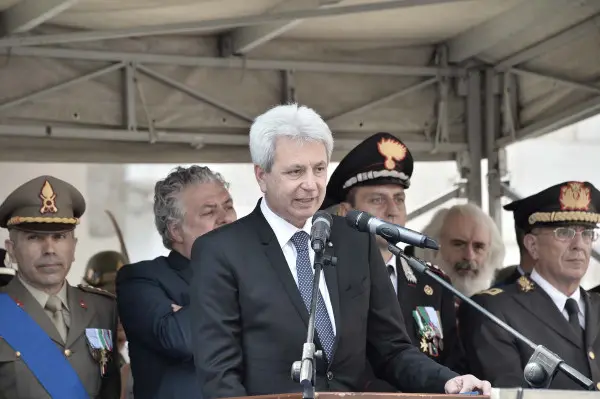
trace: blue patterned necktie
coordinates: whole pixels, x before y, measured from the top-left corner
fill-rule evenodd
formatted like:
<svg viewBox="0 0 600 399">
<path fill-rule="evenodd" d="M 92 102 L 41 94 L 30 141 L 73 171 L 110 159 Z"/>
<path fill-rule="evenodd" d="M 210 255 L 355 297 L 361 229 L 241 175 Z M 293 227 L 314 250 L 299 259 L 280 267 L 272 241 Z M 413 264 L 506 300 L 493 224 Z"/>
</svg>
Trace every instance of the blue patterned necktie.
<svg viewBox="0 0 600 399">
<path fill-rule="evenodd" d="M 296 265 L 299 290 L 306 307 L 309 312 L 311 302 L 313 278 L 314 277 L 313 268 L 310 261 L 308 244 L 309 236 L 305 231 L 298 231 L 291 239 L 297 251 L 297 256 Z M 316 311 L 315 324 L 316 330 L 326 356 L 328 360 L 332 360 L 332 353 L 335 337 L 330 319 L 323 299 L 319 289 Z M 325 278 L 322 273 L 321 279 Z"/>
</svg>

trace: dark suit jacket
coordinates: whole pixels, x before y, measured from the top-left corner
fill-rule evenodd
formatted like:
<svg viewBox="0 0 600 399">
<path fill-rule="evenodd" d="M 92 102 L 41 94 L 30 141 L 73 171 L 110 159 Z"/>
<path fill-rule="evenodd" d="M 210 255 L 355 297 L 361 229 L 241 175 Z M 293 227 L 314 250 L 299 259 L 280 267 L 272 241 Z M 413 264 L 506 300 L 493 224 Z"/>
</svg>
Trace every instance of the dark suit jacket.
<svg viewBox="0 0 600 399">
<path fill-rule="evenodd" d="M 233 223 L 219 228 L 197 239 L 192 249 L 192 263 L 194 274 L 191 296 L 194 354 L 200 384 L 206 399 L 302 391 L 301 386 L 290 379 L 290 369 L 293 362 L 300 359 L 308 322 L 308 314 L 288 265 L 273 231 L 257 206 L 251 214 Z M 363 389 L 367 346 L 376 372 L 402 390 L 417 392 L 443 392 L 445 383 L 457 374 L 427 358 L 412 345 L 404 327 L 402 313 L 373 236 L 352 230 L 343 218 L 334 216 L 331 238 L 338 266 L 325 268 L 324 275 L 331 298 L 337 332 L 332 363 L 318 362 L 317 391 L 354 391 Z"/>
<path fill-rule="evenodd" d="M 474 300 L 496 316 L 537 344 L 543 345 L 597 384 L 600 380 L 600 351 L 600 340 L 598 336 L 600 325 L 600 295 L 582 292 L 586 305 L 586 343 L 582 344 L 576 333 L 548 295 L 532 281 L 533 289 L 526 292 L 516 284 L 488 290 L 473 296 Z M 467 305 L 463 304 L 459 310 L 459 318 L 461 329 L 461 336 L 472 373 L 478 377 L 490 381 L 492 386 L 500 388 L 527 386 L 523 376 L 523 371 L 531 355 L 533 350 L 510 335 Z M 555 389 L 575 390 L 581 388 L 567 377 L 559 372 L 550 388 Z"/>
<path fill-rule="evenodd" d="M 25 311 L 48 335 L 57 346 L 68 358 L 69 362 L 78 375 L 90 398 L 107 399 L 118 399 L 120 395 L 120 374 L 118 368 L 118 354 L 115 349 L 109 359 L 106 375 L 101 376 L 99 363 L 93 358 L 87 342 L 85 330 L 89 328 L 110 330 L 113 337 L 113 347 L 117 349 L 116 340 L 117 316 L 115 300 L 113 294 L 93 288 L 67 286 L 67 295 L 71 322 L 65 343 L 49 317 L 41 306 L 16 276 L 7 286 L 0 288 L 0 292 L 8 294 L 15 302 L 20 303 Z M 8 398 L 50 399 L 49 395 L 31 371 L 17 354 L 20 348 L 13 348 L 0 337 L 0 392 Z"/>
<path fill-rule="evenodd" d="M 512 265 L 514 266 L 509 266 L 499 270 L 496 275 L 493 283 L 492 284 L 493 287 L 502 287 L 502 286 L 514 284 L 522 275 L 516 265 Z"/>
<path fill-rule="evenodd" d="M 192 275 L 189 260 L 174 250 L 166 257 L 162 257 L 125 266 L 119 270 L 116 281 L 117 297 L 121 321 L 128 339 L 132 373 L 134 382 L 134 396 L 141 398 L 200 398 L 200 390 L 196 379 L 191 342 L 190 313 L 188 292 Z M 183 308 L 174 313 L 170 304 L 179 304 Z"/>
</svg>

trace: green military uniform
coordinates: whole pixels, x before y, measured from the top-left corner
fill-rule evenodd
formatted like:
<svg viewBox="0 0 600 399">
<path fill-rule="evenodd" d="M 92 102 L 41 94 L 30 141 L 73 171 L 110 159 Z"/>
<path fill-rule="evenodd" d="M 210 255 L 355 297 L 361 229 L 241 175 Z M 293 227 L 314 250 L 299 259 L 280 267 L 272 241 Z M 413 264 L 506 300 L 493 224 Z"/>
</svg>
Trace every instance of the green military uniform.
<svg viewBox="0 0 600 399">
<path fill-rule="evenodd" d="M 50 352 L 66 359 L 55 357 L 44 358 L 47 368 L 58 366 L 71 367 L 83 387 L 81 396 L 105 399 L 118 399 L 120 394 L 120 375 L 117 363 L 119 355 L 116 351 L 117 323 L 116 301 L 113 294 L 95 288 L 82 286 L 74 287 L 65 282 L 60 292 L 53 297 L 58 298 L 56 308 L 50 309 L 49 295 L 27 283 L 18 275 L 8 285 L 0 288 L 0 294 L 7 294 L 18 307 L 22 309 L 38 328 L 49 345 Z M 68 183 L 51 176 L 41 176 L 22 185 L 9 195 L 0 207 L 0 227 L 42 234 L 51 234 L 70 231 L 74 229 L 85 210 L 85 201 L 80 192 Z M 26 343 L 17 348 L 8 343 L 8 337 L 0 338 L 0 391 L 8 399 L 51 399 L 49 385 L 26 353 L 33 353 Z M 95 338 L 103 336 L 103 343 L 99 346 Z M 59 351 L 55 351 L 52 342 Z"/>
<path fill-rule="evenodd" d="M 570 298 L 562 294 L 547 281 L 539 279 L 535 269 L 531 275 L 520 276 L 514 283 L 486 290 L 471 297 L 480 305 L 538 345 L 542 345 L 559 356 L 569 365 L 588 377 L 600 388 L 600 295 L 581 289 Z M 534 351 L 467 304 L 462 304 L 459 310 L 460 338 L 464 345 L 470 371 L 476 377 L 490 381 L 492 386 L 500 388 L 529 387 L 524 377 L 524 369 Z M 526 226 L 525 232 L 530 233 L 534 227 L 559 227 L 581 225 L 587 228 L 595 228 L 600 221 L 600 192 L 588 182 L 566 182 L 554 186 L 532 196 L 520 200 L 515 206 L 520 224 Z M 582 388 L 559 371 L 549 388 L 553 389 L 577 390 Z M 567 302 L 577 296 L 584 305 L 585 322 L 583 328 L 578 320 L 568 309 Z M 560 298 L 564 301 L 561 308 L 557 302 Z"/>
</svg>

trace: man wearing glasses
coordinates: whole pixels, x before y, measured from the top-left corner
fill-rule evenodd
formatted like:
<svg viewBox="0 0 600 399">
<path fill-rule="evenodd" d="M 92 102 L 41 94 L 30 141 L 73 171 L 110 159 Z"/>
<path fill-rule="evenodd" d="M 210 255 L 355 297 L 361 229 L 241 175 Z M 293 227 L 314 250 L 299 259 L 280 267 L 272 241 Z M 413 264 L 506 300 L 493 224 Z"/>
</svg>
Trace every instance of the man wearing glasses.
<svg viewBox="0 0 600 399">
<path fill-rule="evenodd" d="M 472 297 L 482 306 L 538 345 L 543 345 L 600 387 L 600 295 L 587 292 L 580 287 L 580 283 L 588 268 L 593 243 L 598 239 L 597 225 L 600 221 L 600 193 L 590 182 L 563 182 L 510 205 L 519 224 L 525 227 L 523 243 L 534 262 L 532 273 L 521 276 L 514 284 L 488 289 Z M 463 302 L 459 310 L 460 335 L 464 345 L 470 372 L 481 379 L 489 380 L 494 387 L 528 387 L 522 372 L 533 352 L 531 348 L 517 340 Z M 559 371 L 550 386 L 551 389 L 582 389 L 573 382 Z"/>
</svg>

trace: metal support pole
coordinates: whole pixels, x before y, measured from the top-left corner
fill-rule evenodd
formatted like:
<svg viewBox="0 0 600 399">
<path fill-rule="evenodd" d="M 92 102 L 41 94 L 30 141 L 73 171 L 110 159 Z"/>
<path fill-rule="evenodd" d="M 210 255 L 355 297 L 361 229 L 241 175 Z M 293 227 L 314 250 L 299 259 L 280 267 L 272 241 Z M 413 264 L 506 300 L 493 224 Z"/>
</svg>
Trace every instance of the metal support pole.
<svg viewBox="0 0 600 399">
<path fill-rule="evenodd" d="M 137 131 L 136 105 L 136 78 L 135 73 L 136 69 L 136 65 L 132 63 L 128 63 L 124 69 L 124 99 L 123 103 L 124 107 L 123 114 L 124 124 L 129 131 Z"/>
<path fill-rule="evenodd" d="M 453 199 L 457 198 L 461 198 L 464 194 L 464 188 L 465 188 L 463 183 L 459 183 L 458 185 L 453 188 L 449 191 L 437 197 L 425 204 L 409 213 L 407 216 L 407 221 L 412 220 L 436 208 Z"/>
<path fill-rule="evenodd" d="M 514 201 L 521 200 L 519 199 L 524 198 L 521 196 L 512 189 L 508 184 L 502 182 L 501 187 L 503 195 L 510 199 Z M 600 262 L 600 252 L 592 248 L 591 255 L 596 261 Z"/>
<path fill-rule="evenodd" d="M 296 89 L 294 79 L 294 73 L 289 70 L 281 71 L 282 75 L 282 103 L 296 103 L 297 101 Z"/>
<path fill-rule="evenodd" d="M 79 83 L 86 82 L 124 67 L 124 63 L 120 62 L 95 71 L 69 80 L 46 88 L 26 95 L 10 101 L 0 104 L 0 111 L 4 111 L 8 109 L 51 93 L 61 90 Z"/>
<path fill-rule="evenodd" d="M 500 149 L 496 147 L 496 140 L 499 135 L 500 129 L 500 120 L 499 87 L 499 75 L 495 72 L 493 68 L 487 68 L 485 72 L 485 149 L 488 162 L 488 171 L 487 175 L 488 185 L 488 212 L 501 232 L 502 226 L 501 219 L 501 206 L 502 190 L 500 185 L 503 172 L 500 165 Z"/>
<path fill-rule="evenodd" d="M 141 72 L 150 77 L 165 85 L 176 89 L 199 101 L 202 101 L 230 114 L 248 122 L 252 122 L 253 118 L 245 114 L 240 112 L 229 106 L 221 102 L 195 90 L 161 73 L 157 72 L 142 65 L 138 65 L 137 69 Z"/>
<path fill-rule="evenodd" d="M 475 68 L 468 71 L 467 76 L 466 112 L 467 122 L 468 152 L 468 158 L 469 164 L 467 170 L 467 176 L 462 176 L 468 178 L 467 189 L 467 194 L 468 200 L 481 207 L 482 203 L 482 172 L 481 168 L 482 150 L 482 110 L 481 79 L 481 71 Z"/>
</svg>

